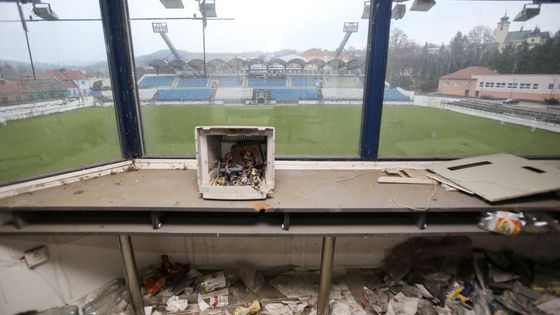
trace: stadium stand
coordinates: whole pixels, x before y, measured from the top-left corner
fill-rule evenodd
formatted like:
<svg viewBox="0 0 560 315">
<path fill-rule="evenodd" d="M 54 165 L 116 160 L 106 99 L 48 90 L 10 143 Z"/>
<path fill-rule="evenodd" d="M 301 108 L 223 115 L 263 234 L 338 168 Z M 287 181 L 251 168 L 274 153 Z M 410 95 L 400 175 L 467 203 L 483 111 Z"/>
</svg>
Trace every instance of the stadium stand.
<svg viewBox="0 0 560 315">
<path fill-rule="evenodd" d="M 363 89 L 355 88 L 322 88 L 323 99 L 328 100 L 361 100 L 363 96 Z"/>
<path fill-rule="evenodd" d="M 270 92 L 269 97 L 278 101 L 283 101 L 283 102 L 287 101 L 310 100 L 319 100 L 319 94 L 315 88 L 310 89 L 302 88 L 277 88 L 275 89 L 271 89 Z"/>
<path fill-rule="evenodd" d="M 176 77 L 171 75 L 167 75 L 165 76 L 145 76 L 139 81 L 138 86 L 140 88 L 149 88 L 166 87 L 170 87 L 175 79 Z"/>
<path fill-rule="evenodd" d="M 208 81 L 206 78 L 199 78 L 194 77 L 190 78 L 181 78 L 177 84 L 177 88 L 181 88 L 200 87 L 207 87 Z"/>
<path fill-rule="evenodd" d="M 362 88 L 362 82 L 359 77 L 354 77 L 334 76 L 326 76 L 323 78 L 325 83 L 324 86 L 326 88 Z"/>
<path fill-rule="evenodd" d="M 141 101 L 152 100 L 154 96 L 157 91 L 157 89 L 138 89 L 139 95 L 139 97 Z"/>
<path fill-rule="evenodd" d="M 291 82 L 291 86 L 294 87 L 315 87 L 316 85 L 316 77 L 314 76 L 309 76 L 300 75 L 296 76 L 290 76 Z M 317 81 L 320 81 L 319 77 L 318 79 L 317 77 Z"/>
<path fill-rule="evenodd" d="M 155 100 L 160 101 L 176 101 L 199 100 L 208 100 L 212 98 L 213 90 L 209 88 L 192 88 L 190 89 L 186 89 L 164 90 L 159 90 L 154 97 Z"/>
<path fill-rule="evenodd" d="M 394 89 L 390 89 L 386 88 L 384 91 L 384 101 L 410 101 L 410 98 L 399 91 L 400 90 Z"/>
<path fill-rule="evenodd" d="M 216 77 L 212 79 L 219 80 L 219 82 L 218 86 L 221 87 L 241 87 L 243 84 L 243 78 L 238 76 L 225 76 L 221 77 Z"/>
<path fill-rule="evenodd" d="M 535 120 L 541 122 L 555 124 L 560 124 L 560 114 L 553 111 L 550 111 L 509 106 L 494 102 L 475 99 L 472 100 L 468 99 L 458 101 L 449 103 L 449 105 L 453 105 L 500 115 L 506 115 Z"/>
<path fill-rule="evenodd" d="M 248 86 L 251 87 L 285 87 L 286 85 L 286 81 L 284 78 L 280 79 L 271 79 L 253 78 L 249 78 L 248 81 Z"/>
<path fill-rule="evenodd" d="M 248 99 L 251 99 L 253 94 L 253 88 L 218 88 L 216 94 L 215 99 L 221 100 L 232 102 L 241 102 Z"/>
</svg>

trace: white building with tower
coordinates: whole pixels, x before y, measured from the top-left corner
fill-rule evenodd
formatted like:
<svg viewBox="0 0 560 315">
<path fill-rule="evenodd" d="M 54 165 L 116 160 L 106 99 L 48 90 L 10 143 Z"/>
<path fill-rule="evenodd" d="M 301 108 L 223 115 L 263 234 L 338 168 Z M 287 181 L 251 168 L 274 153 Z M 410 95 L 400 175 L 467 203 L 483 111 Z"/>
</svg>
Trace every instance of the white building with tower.
<svg viewBox="0 0 560 315">
<path fill-rule="evenodd" d="M 503 48 L 507 46 L 507 45 L 518 46 L 526 42 L 530 48 L 543 43 L 550 39 L 550 32 L 542 32 L 539 27 L 536 27 L 532 30 L 524 30 L 522 26 L 519 31 L 509 31 L 511 23 L 508 16 L 504 15 L 500 20 L 497 25 L 495 32 L 495 37 L 497 44 L 498 51 L 502 52 Z"/>
</svg>

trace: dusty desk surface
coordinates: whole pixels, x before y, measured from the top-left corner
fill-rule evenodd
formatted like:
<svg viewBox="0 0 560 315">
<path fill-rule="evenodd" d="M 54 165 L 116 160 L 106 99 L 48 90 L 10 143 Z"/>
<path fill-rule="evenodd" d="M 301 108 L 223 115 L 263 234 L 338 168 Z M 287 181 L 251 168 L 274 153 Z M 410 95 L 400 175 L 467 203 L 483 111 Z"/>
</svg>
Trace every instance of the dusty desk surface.
<svg viewBox="0 0 560 315">
<path fill-rule="evenodd" d="M 352 171 L 312 170 L 301 171 L 291 170 L 276 170 L 275 191 L 269 199 L 256 201 L 230 201 L 204 200 L 199 196 L 195 170 L 139 170 L 101 177 L 6 198 L 0 200 L 0 210 L 60 210 L 64 211 L 95 210 L 119 210 L 152 211 L 159 209 L 166 211 L 199 211 L 244 212 L 264 209 L 268 212 L 409 212 L 408 207 L 425 207 L 435 187 L 436 193 L 429 205 L 429 212 L 468 211 L 483 211 L 493 208 L 526 211 L 539 210 L 560 211 L 560 197 L 553 193 L 492 204 L 486 202 L 478 197 L 459 192 L 447 192 L 441 186 L 409 184 L 378 184 L 377 178 L 385 174 L 380 171 L 372 171 L 352 179 L 344 181 L 338 180 L 352 177 L 365 172 L 361 170 Z"/>
</svg>

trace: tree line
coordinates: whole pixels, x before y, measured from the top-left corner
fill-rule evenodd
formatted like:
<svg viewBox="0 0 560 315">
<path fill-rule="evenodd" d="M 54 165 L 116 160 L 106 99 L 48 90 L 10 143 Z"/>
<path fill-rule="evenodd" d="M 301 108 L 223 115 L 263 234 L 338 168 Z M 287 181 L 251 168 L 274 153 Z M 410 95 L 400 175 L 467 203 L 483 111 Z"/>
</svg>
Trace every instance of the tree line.
<svg viewBox="0 0 560 315">
<path fill-rule="evenodd" d="M 397 28 L 392 29 L 390 35 L 386 79 L 391 85 L 422 92 L 436 92 L 438 84 L 439 77 L 451 73 L 469 66 L 484 66 L 497 71 L 502 74 L 560 74 L 560 31 L 543 43 L 532 48 L 526 43 L 517 46 L 507 45 L 499 52 L 493 32 L 488 26 L 476 26 L 466 34 L 459 31 L 447 44 L 436 45 L 432 43 L 418 44 L 412 40 L 401 30 Z"/>
</svg>

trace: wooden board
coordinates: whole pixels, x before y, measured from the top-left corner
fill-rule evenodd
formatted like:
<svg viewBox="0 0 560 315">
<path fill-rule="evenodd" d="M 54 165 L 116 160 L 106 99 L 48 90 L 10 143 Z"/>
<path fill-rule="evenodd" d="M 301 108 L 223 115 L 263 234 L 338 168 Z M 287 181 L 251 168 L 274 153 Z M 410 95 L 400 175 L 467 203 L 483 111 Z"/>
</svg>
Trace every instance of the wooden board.
<svg viewBox="0 0 560 315">
<path fill-rule="evenodd" d="M 432 165 L 428 169 L 441 176 L 471 191 L 489 201 L 494 202 L 553 191 L 560 190 L 560 171 L 557 167 L 548 165 L 538 161 L 529 160 L 507 154 L 490 155 L 456 160 Z"/>
<path fill-rule="evenodd" d="M 425 184 L 429 185 L 434 184 L 433 180 L 426 176 L 426 172 L 424 170 L 412 169 L 389 169 L 385 171 L 389 176 L 382 176 L 378 178 L 378 183 L 390 183 L 413 184 Z"/>
</svg>

